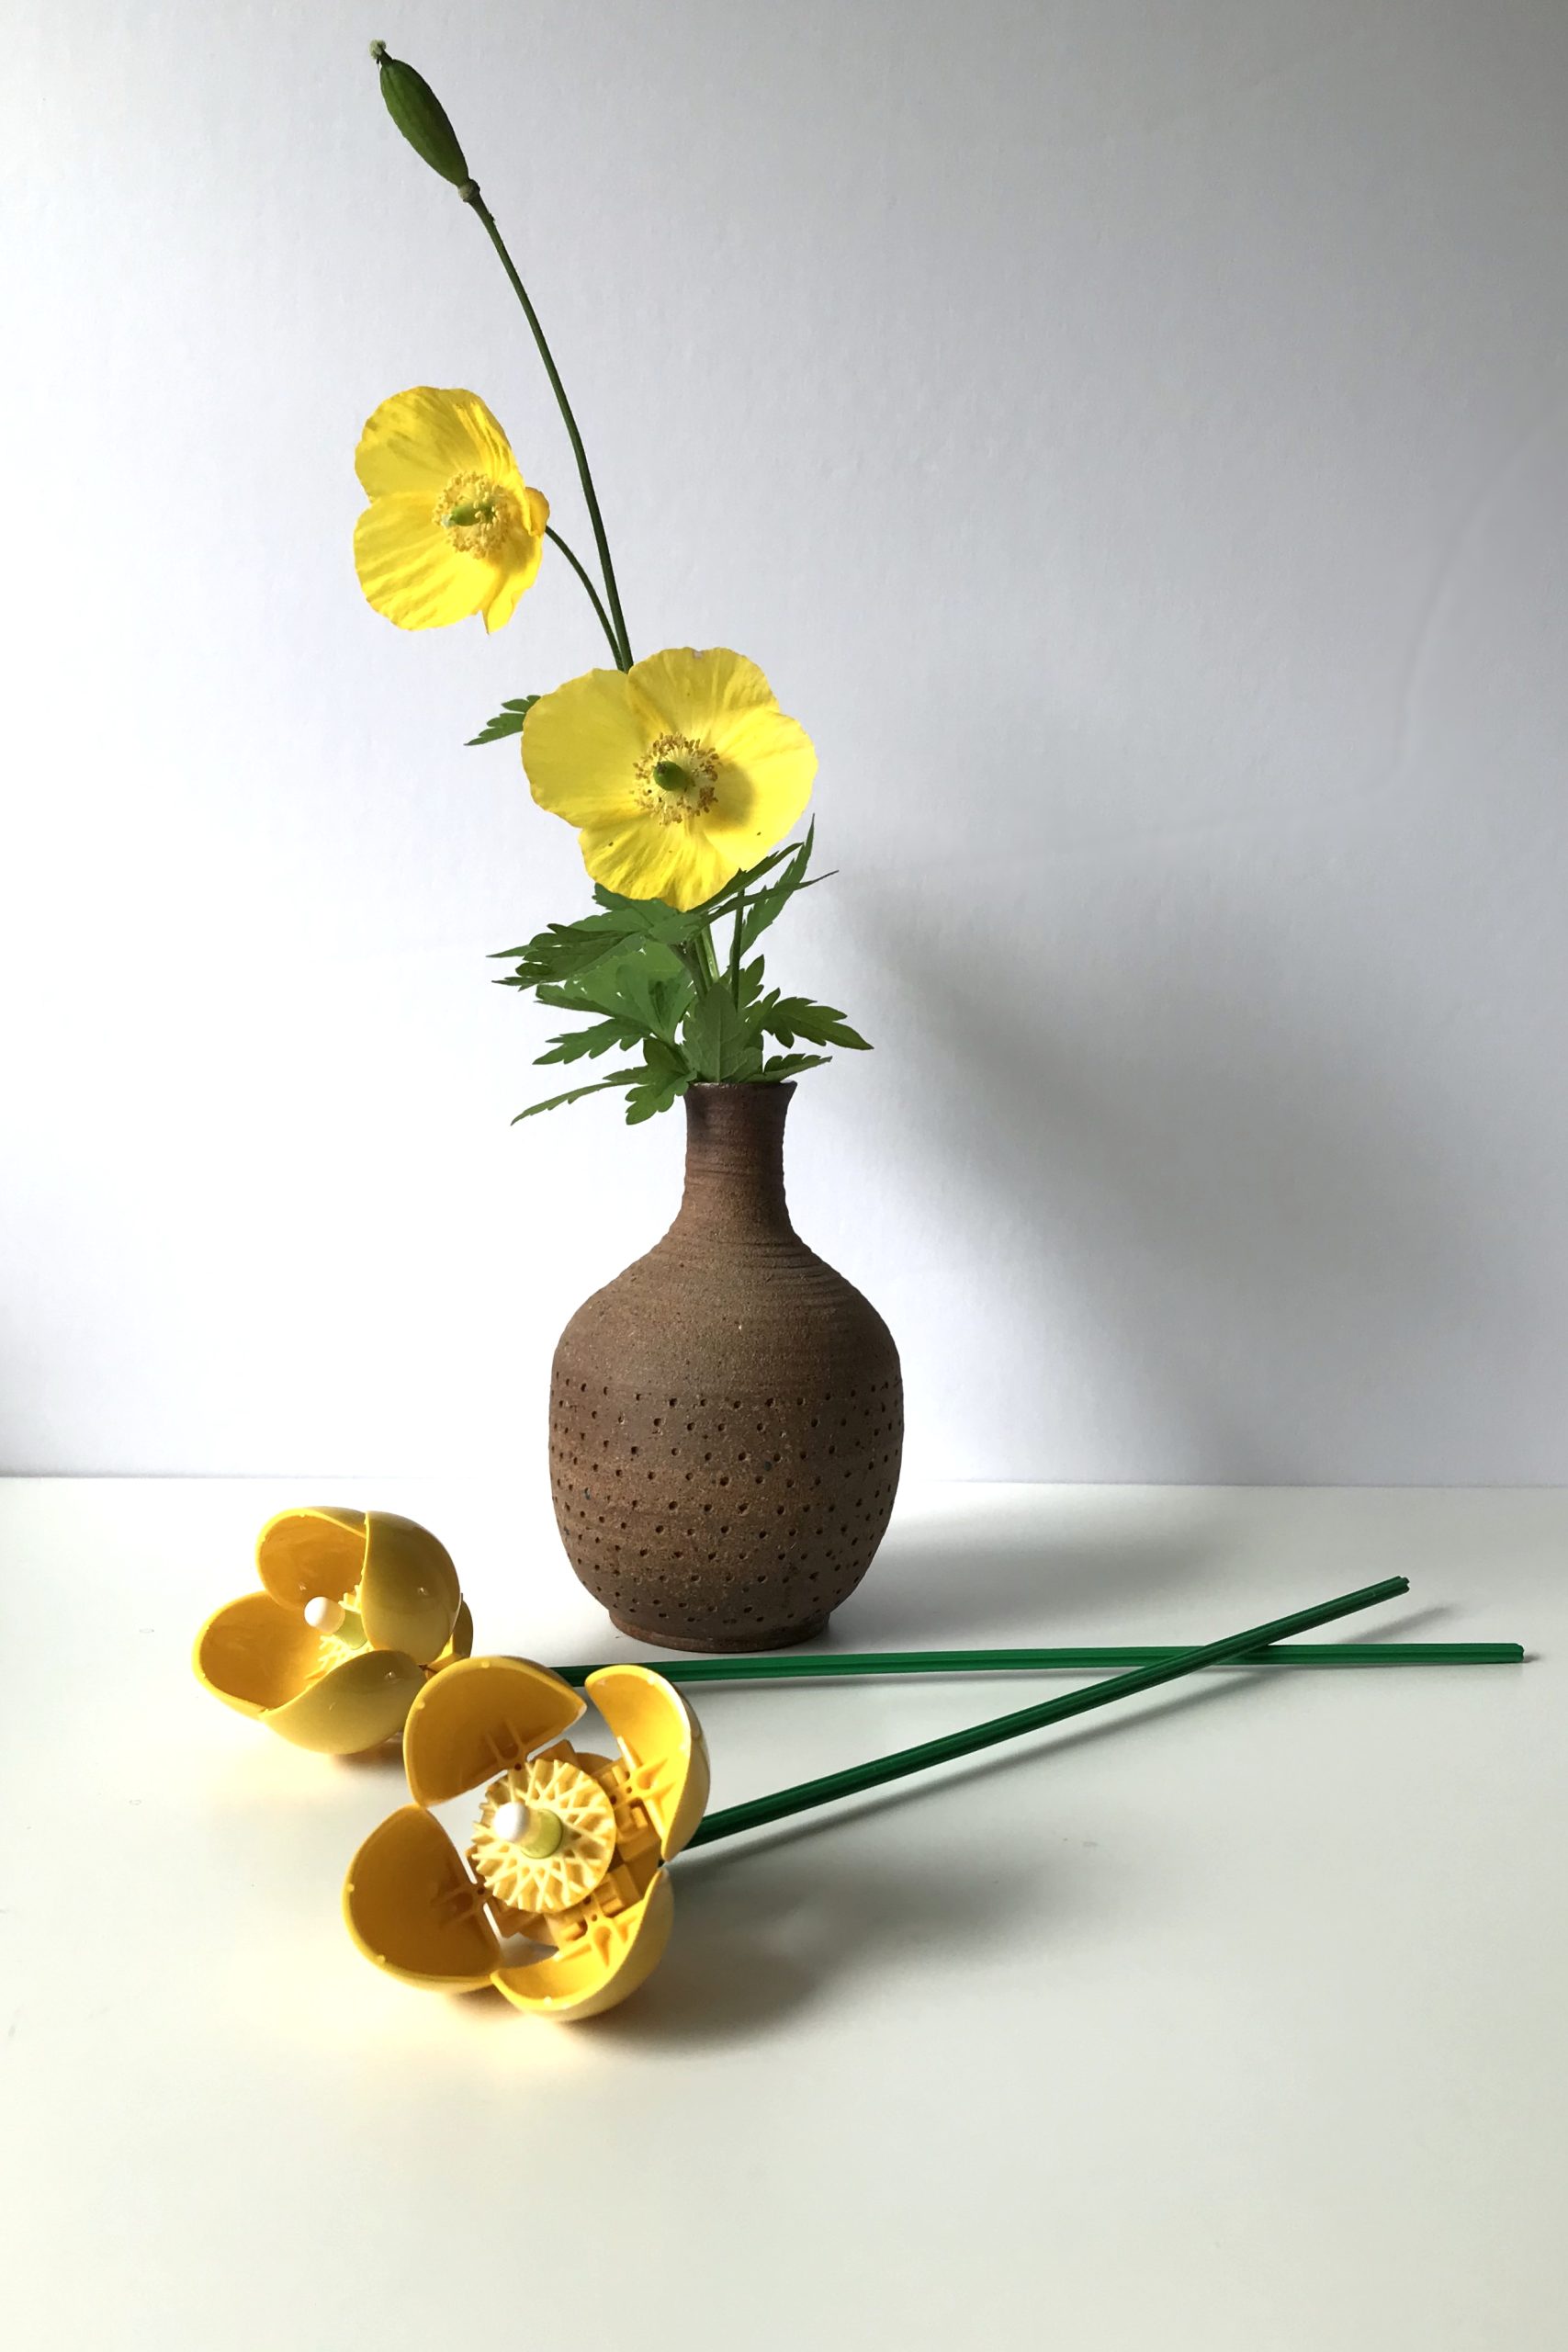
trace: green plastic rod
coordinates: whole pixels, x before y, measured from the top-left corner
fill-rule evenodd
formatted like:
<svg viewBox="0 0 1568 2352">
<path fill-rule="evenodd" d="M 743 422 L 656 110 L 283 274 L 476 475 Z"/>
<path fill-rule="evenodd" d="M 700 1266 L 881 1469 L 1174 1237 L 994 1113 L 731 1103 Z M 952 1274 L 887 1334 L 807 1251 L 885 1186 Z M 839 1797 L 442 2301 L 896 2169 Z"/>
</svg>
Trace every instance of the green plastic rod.
<svg viewBox="0 0 1568 2352">
<path fill-rule="evenodd" d="M 1396 1577 L 1296 1613 L 1247 1630 L 1205 1645 L 1172 1655 L 1090 1686 L 927 1742 L 709 1815 L 696 1830 L 687 1851 L 775 1822 L 842 1797 L 860 1793 L 1134 1695 L 1205 1668 L 1245 1657 L 1249 1652 L 1408 1592 L 1408 1578 Z"/>
<path fill-rule="evenodd" d="M 673 1659 L 660 1656 L 556 1668 L 567 1682 L 580 1686 L 604 1664 L 630 1662 L 652 1667 L 671 1683 L 710 1684 L 886 1676 L 1109 1669 L 1159 1663 L 1186 1654 L 1168 1645 L 1092 1645 L 796 1655 L 788 1653 Z M 1369 1640 L 1356 1643 L 1297 1643 L 1266 1647 L 1232 1662 L 1246 1666 L 1372 1667 L 1518 1664 L 1526 1657 L 1522 1644 L 1500 1641 L 1394 1643 Z"/>
</svg>

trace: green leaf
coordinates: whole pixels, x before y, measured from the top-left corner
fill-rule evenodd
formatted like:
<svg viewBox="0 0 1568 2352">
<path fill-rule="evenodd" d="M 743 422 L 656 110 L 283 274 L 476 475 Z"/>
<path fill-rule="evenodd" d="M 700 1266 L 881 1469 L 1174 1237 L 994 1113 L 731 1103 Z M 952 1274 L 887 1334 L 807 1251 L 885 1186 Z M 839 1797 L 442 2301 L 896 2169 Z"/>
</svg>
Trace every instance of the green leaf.
<svg viewBox="0 0 1568 2352">
<path fill-rule="evenodd" d="M 619 923 L 626 936 L 639 933 L 674 945 L 694 937 L 701 918 L 696 911 L 684 913 L 658 899 L 634 899 L 614 893 L 602 885 L 594 885 L 594 901 Z"/>
<path fill-rule="evenodd" d="M 583 994 L 577 983 L 560 984 L 526 982 L 513 979 L 510 984 L 521 987 L 532 987 L 539 1005 L 581 1013 L 600 1010 L 591 999 Z"/>
<path fill-rule="evenodd" d="M 582 918 L 571 924 L 552 924 L 521 946 L 496 953 L 489 960 L 518 959 L 513 981 L 524 988 L 562 983 L 609 961 L 647 940 L 647 933 L 636 928 L 629 930 L 615 915 L 600 914 Z"/>
<path fill-rule="evenodd" d="M 740 871 L 707 901 L 693 911 L 693 921 L 712 923 L 731 913 L 744 893 L 750 893 L 763 877 L 799 854 L 802 848 L 810 844 L 788 843 L 758 863 L 755 866 Z"/>
<path fill-rule="evenodd" d="M 826 1066 L 831 1057 L 819 1054 L 795 1054 L 771 1057 L 763 1062 L 761 1076 L 766 1080 L 779 1081 L 815 1067 Z"/>
<path fill-rule="evenodd" d="M 632 1021 L 640 1032 L 672 1035 L 690 998 L 693 985 L 689 972 L 672 949 L 650 938 L 631 950 L 603 960 L 567 985 L 571 998 L 577 1004 Z M 540 1001 L 551 1001 L 541 989 Z"/>
<path fill-rule="evenodd" d="M 530 1105 L 515 1115 L 511 1124 L 514 1125 L 528 1117 L 572 1103 L 589 1095 L 618 1086 L 633 1086 L 642 1080 L 644 1073 L 640 1068 L 634 1067 L 610 1075 L 599 1080 Z"/>
<path fill-rule="evenodd" d="M 870 1051 L 869 1044 L 850 1026 L 841 1012 L 800 997 L 776 999 L 758 1008 L 759 1026 L 788 1047 L 800 1037 L 812 1044 Z"/>
<path fill-rule="evenodd" d="M 637 1125 L 671 1108 L 689 1086 L 693 1075 L 679 1049 L 666 1039 L 650 1035 L 644 1044 L 644 1067 L 627 1095 L 626 1124 Z"/>
<path fill-rule="evenodd" d="M 536 1066 L 570 1063 L 586 1057 L 596 1057 L 615 1047 L 629 1049 L 638 1042 L 639 1034 L 632 1023 L 611 1018 L 574 1032 L 567 1033 L 551 1040 L 549 1049 L 535 1057 Z"/>
<path fill-rule="evenodd" d="M 684 1020 L 682 1037 L 689 1059 L 701 1078 L 712 1081 L 740 1080 L 758 1075 L 761 1066 L 761 1051 L 752 1022 L 741 1012 L 725 988 L 716 986 L 695 1002 Z"/>
<path fill-rule="evenodd" d="M 644 1082 L 630 1089 L 626 1098 L 626 1122 L 628 1125 L 641 1123 L 672 1107 L 675 1102 L 682 1096 L 691 1081 L 684 1071 L 679 1073 L 660 1072 L 650 1074 Z"/>
<path fill-rule="evenodd" d="M 643 953 L 619 960 L 613 968 L 621 1001 L 628 1008 L 642 1031 L 661 1037 L 672 1037 L 692 996 L 693 983 L 690 974 L 670 949 L 651 941 Z"/>
<path fill-rule="evenodd" d="M 750 964 L 743 967 L 739 977 L 738 1001 L 742 1012 L 748 1013 L 761 1001 L 764 971 L 764 959 L 759 956 Z"/>
<path fill-rule="evenodd" d="M 468 740 L 468 747 L 481 745 L 513 735 L 520 734 L 528 712 L 540 698 L 537 695 L 504 700 L 501 711 L 490 719 L 476 737 Z"/>
<path fill-rule="evenodd" d="M 506 951 L 508 956 L 518 958 L 513 978 L 517 985 L 527 987 L 564 982 L 624 949 L 624 936 L 615 930 L 596 931 L 585 925 L 552 925 L 519 948 Z"/>
<path fill-rule="evenodd" d="M 785 904 L 799 889 L 814 886 L 806 877 L 814 844 L 814 824 L 804 842 L 796 846 L 775 881 L 748 898 L 740 912 L 740 944 L 743 954 L 778 917 Z"/>
</svg>

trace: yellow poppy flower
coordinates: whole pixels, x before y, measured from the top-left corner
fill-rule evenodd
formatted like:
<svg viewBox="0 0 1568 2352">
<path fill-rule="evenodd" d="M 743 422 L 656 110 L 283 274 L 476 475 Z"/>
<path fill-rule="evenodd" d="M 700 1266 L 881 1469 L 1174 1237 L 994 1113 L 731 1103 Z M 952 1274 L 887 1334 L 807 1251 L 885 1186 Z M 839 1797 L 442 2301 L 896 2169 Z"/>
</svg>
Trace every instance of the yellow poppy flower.
<svg viewBox="0 0 1568 2352">
<path fill-rule="evenodd" d="M 344 1920 L 358 1949 L 379 1968 L 411 1984 L 455 1993 L 493 1984 L 519 2009 L 559 2021 L 582 2018 L 615 2006 L 644 1982 L 663 1952 L 672 1919 L 672 1891 L 664 1864 L 687 1843 L 701 1821 L 710 1781 L 702 1728 L 676 1689 L 643 1666 L 604 1667 L 588 1677 L 586 1688 L 618 1744 L 617 1758 L 576 1751 L 562 1736 L 584 1713 L 583 1698 L 548 1668 L 517 1658 L 484 1657 L 461 1662 L 434 1678 L 408 1713 L 403 1754 L 412 1803 L 390 1815 L 366 1840 L 352 1861 L 344 1890 Z M 477 1820 L 465 1860 L 429 1809 L 478 1789 Z M 513 1938 L 543 1949 L 521 1960 L 503 1947 Z"/>
<path fill-rule="evenodd" d="M 596 669 L 542 697 L 529 711 L 523 729 L 522 756 L 535 801 L 579 829 L 584 863 L 592 878 L 624 897 L 661 899 L 682 911 L 702 905 L 743 868 L 755 863 L 795 825 L 809 798 L 818 761 L 810 740 L 796 721 L 782 713 L 761 669 L 733 650 L 671 649 L 638 662 L 626 673 Z"/>
<path fill-rule="evenodd" d="M 504 433 L 486 404 L 471 391 L 418 387 L 382 401 L 365 426 L 355 455 L 355 474 L 372 502 L 355 526 L 355 562 L 361 586 L 371 605 L 400 627 L 412 630 L 442 627 L 482 611 L 488 631 L 502 627 L 539 570 L 550 505 L 541 492 L 525 485 Z"/>
<path fill-rule="evenodd" d="M 261 1589 L 223 1605 L 205 1623 L 197 1639 L 192 1665 L 202 1685 L 236 1711 L 258 1719 L 290 1743 L 319 1752 L 344 1755 L 366 1751 L 401 1731 L 410 1708 L 431 1675 L 468 1656 L 474 1630 L 453 1563 L 440 1542 L 423 1527 L 394 1513 L 300 1507 L 279 1513 L 262 1527 L 255 1558 Z"/>
</svg>

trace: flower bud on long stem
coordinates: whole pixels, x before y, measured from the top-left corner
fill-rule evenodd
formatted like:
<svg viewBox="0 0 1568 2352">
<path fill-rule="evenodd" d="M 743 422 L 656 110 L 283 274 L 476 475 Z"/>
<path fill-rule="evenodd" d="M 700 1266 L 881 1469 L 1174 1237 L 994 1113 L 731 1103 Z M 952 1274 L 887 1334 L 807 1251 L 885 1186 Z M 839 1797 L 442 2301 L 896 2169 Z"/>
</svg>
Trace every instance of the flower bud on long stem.
<svg viewBox="0 0 1568 2352">
<path fill-rule="evenodd" d="M 380 89 L 389 112 L 403 136 L 427 164 L 444 178 L 461 190 L 472 181 L 457 136 L 438 98 L 413 67 L 391 56 L 381 40 L 371 42 L 370 54 L 378 65 Z"/>
</svg>

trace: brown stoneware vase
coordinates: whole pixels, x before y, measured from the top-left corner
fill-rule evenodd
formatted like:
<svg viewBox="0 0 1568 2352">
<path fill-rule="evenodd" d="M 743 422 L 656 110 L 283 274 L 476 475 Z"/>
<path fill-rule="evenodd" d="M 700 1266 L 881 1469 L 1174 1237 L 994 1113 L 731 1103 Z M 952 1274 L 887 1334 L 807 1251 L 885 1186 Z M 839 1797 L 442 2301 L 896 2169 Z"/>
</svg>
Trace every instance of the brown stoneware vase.
<svg viewBox="0 0 1568 2352">
<path fill-rule="evenodd" d="M 687 1146 L 684 1196 L 675 1222 L 657 1246 L 585 1303 L 564 1329 L 554 1358 L 550 1413 L 551 1487 L 561 1536 L 576 1574 L 621 1630 L 657 1645 L 715 1652 L 782 1647 L 814 1636 L 866 1573 L 887 1525 L 900 1471 L 903 1413 L 899 1358 L 886 1324 L 863 1296 L 798 1238 L 787 1216 L 783 1167 L 784 1129 L 794 1085 L 694 1084 L 686 1093 Z"/>
</svg>

